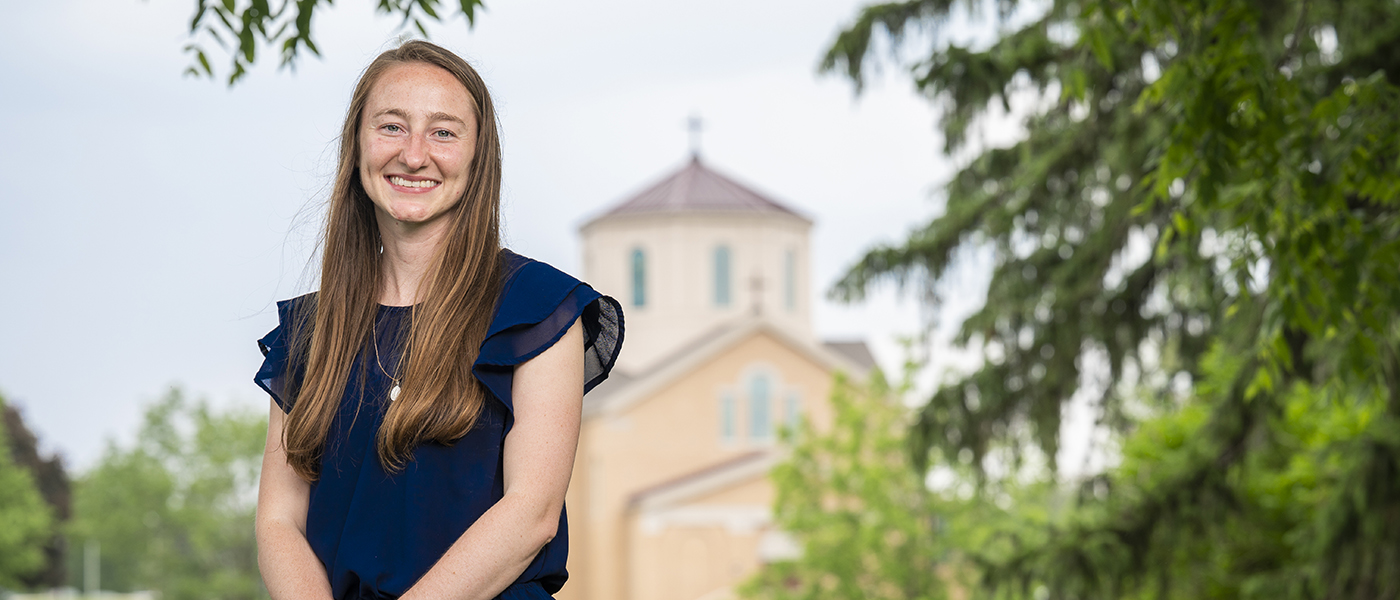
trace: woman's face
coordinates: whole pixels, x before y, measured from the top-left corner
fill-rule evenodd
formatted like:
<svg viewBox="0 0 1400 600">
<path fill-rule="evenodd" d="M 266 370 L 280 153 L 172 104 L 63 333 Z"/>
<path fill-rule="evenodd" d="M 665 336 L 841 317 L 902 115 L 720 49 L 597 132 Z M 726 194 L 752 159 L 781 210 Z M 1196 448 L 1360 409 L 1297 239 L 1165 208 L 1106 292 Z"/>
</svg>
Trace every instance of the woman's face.
<svg viewBox="0 0 1400 600">
<path fill-rule="evenodd" d="M 392 66 L 379 77 L 368 94 L 359 134 L 360 152 L 358 163 L 361 183 L 379 212 L 401 222 L 427 224 L 440 218 L 460 201 L 466 188 L 474 152 L 478 125 L 472 99 L 463 85 L 446 70 L 424 63 L 406 63 Z"/>
</svg>

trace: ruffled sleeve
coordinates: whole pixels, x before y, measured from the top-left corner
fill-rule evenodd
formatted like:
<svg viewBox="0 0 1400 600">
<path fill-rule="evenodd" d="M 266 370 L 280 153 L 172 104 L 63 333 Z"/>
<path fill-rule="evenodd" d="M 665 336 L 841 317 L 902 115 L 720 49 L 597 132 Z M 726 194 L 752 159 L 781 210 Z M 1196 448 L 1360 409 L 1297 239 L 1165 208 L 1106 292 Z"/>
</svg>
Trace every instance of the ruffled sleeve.
<svg viewBox="0 0 1400 600">
<path fill-rule="evenodd" d="M 300 375 L 289 372 L 290 334 L 296 307 L 310 295 L 277 302 L 279 325 L 256 342 L 265 359 L 254 377 L 255 383 L 272 397 L 284 412 L 290 412 L 294 401 L 294 388 L 292 378 Z"/>
<path fill-rule="evenodd" d="M 623 313 L 617 301 L 596 291 L 589 286 L 547 264 L 507 254 L 507 278 L 503 285 L 497 311 L 473 368 L 475 376 L 512 412 L 511 389 L 514 367 L 545 351 L 562 337 L 576 320 L 581 319 L 585 339 L 584 376 L 583 384 L 585 393 L 606 379 L 620 352 L 624 332 Z"/>
</svg>

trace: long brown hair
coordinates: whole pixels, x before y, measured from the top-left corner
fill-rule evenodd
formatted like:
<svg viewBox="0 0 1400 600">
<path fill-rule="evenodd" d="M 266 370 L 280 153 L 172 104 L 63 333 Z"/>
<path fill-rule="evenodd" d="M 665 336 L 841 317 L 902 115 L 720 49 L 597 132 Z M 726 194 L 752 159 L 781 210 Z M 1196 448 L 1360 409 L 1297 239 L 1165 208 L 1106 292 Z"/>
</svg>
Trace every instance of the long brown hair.
<svg viewBox="0 0 1400 600">
<path fill-rule="evenodd" d="M 450 224 L 419 290 L 401 364 L 402 394 L 389 405 L 376 439 L 379 458 L 390 473 L 404 468 L 416 445 L 430 441 L 449 443 L 464 436 L 476 422 L 487 393 L 470 372 L 492 317 L 499 292 L 501 271 L 499 230 L 501 162 L 496 116 L 487 88 L 478 73 L 462 58 L 429 42 L 411 41 L 379 55 L 363 72 L 352 96 L 342 130 L 338 164 L 324 236 L 320 288 L 315 303 L 305 303 L 300 318 L 294 319 L 289 369 L 306 368 L 299 389 L 291 391 L 296 400 L 284 426 L 284 443 L 289 464 L 306 480 L 316 480 L 330 429 L 356 357 L 370 343 L 381 283 L 381 241 L 374 208 L 358 176 L 362 115 L 371 89 L 388 68 L 405 63 L 424 63 L 442 68 L 463 84 L 473 100 L 477 125 L 476 149 L 464 195 L 450 212 Z"/>
</svg>

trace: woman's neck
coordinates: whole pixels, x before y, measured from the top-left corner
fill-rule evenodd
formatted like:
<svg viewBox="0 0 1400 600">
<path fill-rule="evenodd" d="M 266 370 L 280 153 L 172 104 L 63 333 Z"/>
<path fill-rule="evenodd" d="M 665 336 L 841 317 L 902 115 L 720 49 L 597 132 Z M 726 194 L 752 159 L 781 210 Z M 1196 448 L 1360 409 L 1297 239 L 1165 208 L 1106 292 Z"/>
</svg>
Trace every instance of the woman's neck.
<svg viewBox="0 0 1400 600">
<path fill-rule="evenodd" d="M 377 219 L 382 243 L 381 270 L 381 288 L 379 294 L 379 303 L 389 306 L 409 306 L 417 303 L 423 281 L 431 267 L 439 245 L 446 234 L 449 224 L 447 218 L 439 218 L 426 223 L 411 223 L 396 220 L 380 212 Z"/>
</svg>

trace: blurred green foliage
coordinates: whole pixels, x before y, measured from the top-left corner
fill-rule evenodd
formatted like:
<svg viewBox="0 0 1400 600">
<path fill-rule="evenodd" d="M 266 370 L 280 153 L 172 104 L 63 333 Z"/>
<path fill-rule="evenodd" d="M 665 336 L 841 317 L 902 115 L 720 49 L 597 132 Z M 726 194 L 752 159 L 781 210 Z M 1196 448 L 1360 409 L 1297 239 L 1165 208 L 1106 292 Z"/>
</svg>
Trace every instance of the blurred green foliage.
<svg viewBox="0 0 1400 600">
<path fill-rule="evenodd" d="M 7 427 L 0 426 L 0 589 L 18 587 L 24 581 L 42 570 L 45 565 L 45 546 L 52 536 L 54 519 L 51 510 L 42 497 L 31 472 L 13 460 Z M 0 411 L 8 408 L 0 397 Z"/>
<path fill-rule="evenodd" d="M 231 87 L 245 76 L 257 59 L 259 46 L 268 46 L 280 54 L 280 66 L 294 68 L 303 49 L 319 57 L 320 51 L 313 37 L 313 19 L 317 10 L 332 4 L 332 0 L 194 0 L 195 8 L 189 27 L 189 41 L 183 50 L 191 56 L 192 64 L 186 70 L 187 75 L 214 78 L 214 70 L 206 50 L 211 43 L 230 56 L 231 66 L 227 81 Z M 424 21 L 442 22 L 445 2 L 441 0 L 376 0 L 376 12 L 402 17 L 400 28 L 411 26 L 425 38 L 430 37 Z M 477 11 L 485 9 L 483 0 L 452 0 L 449 4 L 455 5 L 471 27 L 474 23 Z"/>
<path fill-rule="evenodd" d="M 741 591 L 746 597 L 778 600 L 821 599 L 906 599 L 941 600 L 948 597 L 937 566 L 950 547 L 936 530 L 935 521 L 947 512 L 911 466 L 903 439 L 909 413 L 899 404 L 897 396 L 878 373 L 862 386 L 838 375 L 830 397 L 836 422 L 830 431 L 818 431 L 805 420 L 783 433 L 783 441 L 793 449 L 789 458 L 770 473 L 777 491 L 775 523 L 783 530 L 797 533 L 804 550 L 800 559 L 770 564 Z"/>
<path fill-rule="evenodd" d="M 257 567 L 253 524 L 257 484 L 267 424 L 265 414 L 244 409 L 213 410 L 203 401 L 190 403 L 178 389 L 174 389 L 149 407 L 134 444 L 126 448 L 110 442 L 100 461 L 75 482 L 73 520 L 69 531 L 72 548 L 78 549 L 95 540 L 100 546 L 101 581 L 103 589 L 115 591 L 155 590 L 168 600 L 266 598 Z M 82 582 L 80 564 L 71 580 Z"/>
<path fill-rule="evenodd" d="M 957 460 L 936 460 L 932 479 L 920 475 L 907 450 L 911 410 L 902 403 L 913 382 L 914 370 L 908 366 L 902 383 L 893 389 L 877 369 L 862 383 L 837 373 L 829 399 L 834 415 L 832 427 L 819 429 L 807 420 L 784 432 L 782 440 L 791 454 L 769 474 L 776 487 L 775 525 L 794 536 L 802 549 L 799 556 L 766 564 L 738 590 L 743 597 L 758 600 L 954 600 L 965 598 L 979 576 L 976 550 L 1004 540 L 1010 535 L 1038 535 L 1049 522 L 1058 499 L 1055 486 L 1043 481 L 1005 482 L 995 490 L 976 487 L 971 465 Z"/>
<path fill-rule="evenodd" d="M 59 588 L 67 585 L 66 538 L 63 534 L 64 526 L 71 515 L 71 485 L 61 456 L 55 453 L 42 453 L 37 435 L 27 425 L 20 410 L 0 397 L 0 428 L 5 439 L 0 442 L 8 446 L 10 460 L 17 467 L 29 473 L 51 516 L 48 540 L 43 544 L 44 566 L 19 579 L 19 589 L 39 590 Z"/>
<path fill-rule="evenodd" d="M 977 591 L 995 597 L 1075 598 L 1400 598 L 1400 258 L 1400 5 L 1390 0 L 1050 0 L 911 0 L 869 6 L 837 36 L 822 65 L 861 87 L 872 64 L 887 61 L 905 66 L 916 88 L 940 108 L 945 149 L 961 166 L 947 185 L 944 211 L 900 243 L 874 248 L 848 271 L 832 295 L 857 302 L 871 286 L 890 281 L 922 291 L 935 303 L 951 292 L 946 276 L 966 255 L 990 254 L 993 271 L 985 305 L 963 323 L 957 342 L 984 358 L 979 368 L 946 381 L 926 402 L 909 433 L 920 467 L 969 454 L 981 495 L 991 499 L 1023 485 L 1021 464 L 1055 464 L 1065 408 L 1073 397 L 1086 398 L 1121 445 L 1117 467 L 1074 482 L 1054 478 L 1042 499 L 1012 503 L 1002 519 L 988 519 L 949 556 L 981 578 Z M 980 141 L 981 128 L 1006 117 L 1018 121 L 1026 134 L 1001 147 Z M 946 26 L 960 13 L 996 32 L 992 39 L 954 42 Z M 887 59 L 876 55 L 882 39 L 894 50 Z"/>
</svg>

